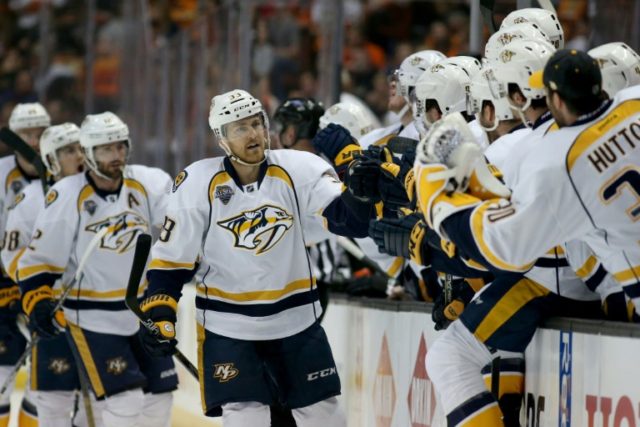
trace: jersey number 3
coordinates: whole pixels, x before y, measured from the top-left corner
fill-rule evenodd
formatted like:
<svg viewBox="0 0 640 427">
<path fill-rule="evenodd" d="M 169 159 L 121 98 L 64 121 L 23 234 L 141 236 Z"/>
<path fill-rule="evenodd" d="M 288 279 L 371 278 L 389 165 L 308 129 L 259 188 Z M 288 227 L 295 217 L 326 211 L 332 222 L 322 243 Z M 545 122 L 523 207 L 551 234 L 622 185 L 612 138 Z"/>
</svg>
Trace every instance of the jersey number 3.
<svg viewBox="0 0 640 427">
<path fill-rule="evenodd" d="M 629 191 L 636 196 L 636 203 L 626 210 L 627 214 L 634 222 L 640 219 L 640 171 L 634 168 L 627 168 L 620 172 L 611 180 L 605 186 L 601 193 L 602 198 L 606 205 L 610 203 L 621 195 L 625 187 L 629 185 Z"/>
</svg>

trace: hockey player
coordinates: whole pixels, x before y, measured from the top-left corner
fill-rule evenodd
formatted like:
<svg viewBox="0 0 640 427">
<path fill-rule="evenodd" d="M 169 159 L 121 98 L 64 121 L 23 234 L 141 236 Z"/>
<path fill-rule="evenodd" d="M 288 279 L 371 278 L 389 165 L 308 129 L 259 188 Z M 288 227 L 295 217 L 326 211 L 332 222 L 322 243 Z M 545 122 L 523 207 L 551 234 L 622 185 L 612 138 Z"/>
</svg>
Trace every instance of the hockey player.
<svg viewBox="0 0 640 427">
<path fill-rule="evenodd" d="M 387 141 L 394 136 L 400 136 L 419 140 L 419 133 L 415 121 L 415 114 L 416 108 L 414 104 L 413 94 L 416 80 L 429 67 L 446 58 L 443 53 L 433 50 L 423 50 L 415 53 L 404 59 L 399 67 L 389 78 L 389 102 L 388 107 L 390 111 L 397 112 L 401 119 L 400 124 L 394 124 L 384 128 L 374 130 L 359 141 L 364 150 L 371 145 L 386 145 Z"/>
<path fill-rule="evenodd" d="M 70 425 L 70 415 L 74 410 L 76 392 L 79 388 L 77 372 L 71 351 L 64 335 L 60 335 L 50 340 L 40 340 L 31 355 L 30 389 L 39 415 L 39 427 L 62 427 Z M 39 180 L 34 180 L 18 195 L 8 211 L 5 229 L 7 243 L 1 253 L 3 264 L 12 280 L 17 283 L 16 272 L 19 257 L 29 243 L 34 230 L 34 223 L 39 212 L 44 209 L 45 201 L 44 190 Z M 84 163 L 84 157 L 79 145 L 79 130 L 76 125 L 68 123 L 47 128 L 42 135 L 40 145 L 40 153 L 44 164 L 55 181 L 67 176 L 82 172 Z"/>
<path fill-rule="evenodd" d="M 551 129 L 520 167 L 524 174 L 514 188 L 511 200 L 482 202 L 470 195 L 457 192 L 446 194 L 441 192 L 444 182 L 434 172 L 446 170 L 446 166 L 430 163 L 415 163 L 421 206 L 430 225 L 444 237 L 454 242 L 460 251 L 494 270 L 523 270 L 531 268 L 531 259 L 557 244 L 577 238 L 586 240 L 623 285 L 626 292 L 633 299 L 636 280 L 633 261 L 639 258 L 628 237 L 639 232 L 624 219 L 626 205 L 636 203 L 620 193 L 613 205 L 596 206 L 585 198 L 604 179 L 603 191 L 609 189 L 606 183 L 618 170 L 625 174 L 625 164 L 638 164 L 638 159 L 632 148 L 625 147 L 625 155 L 612 161 L 618 163 L 600 165 L 601 173 L 609 169 L 602 177 L 588 171 L 590 159 L 588 155 L 614 135 L 620 134 L 629 135 L 627 141 L 632 141 L 629 129 L 640 115 L 640 109 L 633 105 L 635 92 L 620 93 L 613 103 L 601 101 L 601 80 L 597 63 L 585 53 L 565 50 L 554 53 L 544 69 L 543 80 L 548 92 L 547 101 L 561 130 Z M 490 360 L 492 356 L 476 337 L 490 332 L 486 324 L 480 324 L 473 335 L 459 322 L 454 322 L 448 331 L 431 349 L 426 368 L 448 383 L 448 396 L 458 395 L 461 410 L 448 410 L 456 422 L 484 420 L 484 425 L 501 425 L 500 414 L 482 392 L 482 382 L 474 379 L 473 366 L 479 359 Z M 473 361 L 466 359 L 454 365 L 460 347 L 465 347 L 464 353 L 476 355 Z M 608 233 L 608 246 L 602 244 L 602 233 L 594 227 L 601 227 Z M 447 377 L 452 368 L 457 372 L 456 386 Z M 597 133 L 589 132 L 603 123 L 611 125 Z M 534 87 L 543 86 L 534 77 L 531 82 Z M 482 310 L 483 293 L 477 309 Z M 494 319 L 494 324 L 500 325 L 499 319 Z M 440 158 L 447 165 L 447 158 Z M 578 172 L 582 178 L 576 179 Z"/>
<path fill-rule="evenodd" d="M 340 383 L 327 338 L 317 320 L 321 309 L 305 249 L 306 216 L 315 213 L 324 217 L 331 232 L 363 237 L 373 210 L 370 204 L 357 201 L 348 192 L 344 192 L 330 165 L 311 154 L 289 150 L 269 151 L 268 119 L 259 101 L 243 90 L 235 90 L 213 97 L 208 122 L 227 156 L 195 162 L 177 176 L 167 210 L 164 229 L 153 249 L 148 275 L 150 296 L 140 306 L 162 330 L 162 342 L 151 336 L 145 342 L 152 352 L 171 353 L 176 344 L 174 330 L 177 304 L 183 284 L 195 276 L 199 288 L 196 301 L 203 409 L 208 416 L 222 415 L 225 426 L 269 426 L 268 406 L 277 398 L 291 408 L 298 426 L 344 426 L 347 422 L 335 396 L 340 393 Z"/>
<path fill-rule="evenodd" d="M 515 25 L 523 23 L 529 23 L 538 27 L 547 36 L 547 40 L 553 45 L 555 49 L 560 49 L 564 48 L 564 32 L 559 20 L 554 12 L 545 9 L 537 8 L 523 8 L 512 11 L 504 18 L 499 29 L 507 29 Z"/>
<path fill-rule="evenodd" d="M 50 314 L 55 303 L 51 287 L 63 273 L 74 274 L 76 266 L 94 235 L 104 228 L 108 230 L 86 263 L 81 280 L 64 303 L 65 318 L 57 315 L 58 323 L 67 323 L 66 333 L 76 360 L 81 366 L 97 399 L 103 400 L 101 415 L 104 426 L 169 425 L 172 399 L 171 392 L 178 385 L 173 363 L 170 359 L 156 360 L 153 364 L 143 361 L 137 335 L 139 321 L 125 308 L 124 299 L 129 270 L 120 266 L 130 264 L 137 234 L 161 227 L 170 180 L 169 176 L 159 169 L 127 164 L 131 143 L 127 126 L 112 112 L 86 116 L 80 130 L 80 141 L 89 171 L 61 179 L 47 193 L 44 207 L 36 219 L 32 241 L 19 260 L 17 275 L 22 293 L 22 306 L 33 328 L 44 338 L 60 334 Z M 143 395 L 143 386 L 152 393 Z"/>
<path fill-rule="evenodd" d="M 611 99 L 622 89 L 640 84 L 640 56 L 636 52 L 623 42 L 612 42 L 594 48 L 588 51 L 589 55 L 598 60 L 603 80 L 603 90 Z"/>
<path fill-rule="evenodd" d="M 26 342 L 16 325 L 16 316 L 19 311 L 19 288 L 6 274 L 8 266 L 4 265 L 2 271 L 2 278 L 0 282 L 0 287 L 2 294 L 0 301 L 0 314 L 1 318 L 0 337 L 1 347 L 5 350 L 0 353 L 0 381 L 4 382 L 24 349 Z M 3 236 L 2 251 L 7 250 L 16 245 L 15 240 L 5 232 L 6 213 L 8 208 L 13 204 L 16 197 L 30 182 L 38 180 L 38 176 L 34 166 L 25 160 L 20 154 L 0 158 L 0 230 Z M 38 103 L 17 104 L 11 114 L 9 121 L 9 128 L 19 136 L 34 150 L 39 151 L 39 140 L 42 133 L 50 124 L 50 117 L 42 105 Z M 35 406 L 25 397 L 20 414 L 21 425 L 27 426 L 37 423 Z M 9 422 L 10 404 L 9 400 L 12 387 L 0 398 L 0 427 L 7 426 Z"/>
</svg>

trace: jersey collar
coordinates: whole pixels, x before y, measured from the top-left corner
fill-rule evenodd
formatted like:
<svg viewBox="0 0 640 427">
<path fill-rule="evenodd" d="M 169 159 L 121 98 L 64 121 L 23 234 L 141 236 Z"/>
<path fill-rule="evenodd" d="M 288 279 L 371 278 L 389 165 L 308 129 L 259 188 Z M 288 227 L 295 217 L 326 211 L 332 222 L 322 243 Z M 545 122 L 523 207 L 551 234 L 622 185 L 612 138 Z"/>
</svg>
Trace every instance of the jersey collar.
<svg viewBox="0 0 640 427">
<path fill-rule="evenodd" d="M 223 163 L 225 171 L 229 174 L 239 189 L 244 192 L 244 185 L 242 184 L 232 163 L 228 156 L 225 156 Z M 259 190 L 259 188 L 265 175 L 268 167 L 269 159 L 266 160 L 259 165 L 259 172 L 257 184 Z"/>
<path fill-rule="evenodd" d="M 124 182 L 124 175 L 122 180 L 118 189 L 110 191 L 109 190 L 105 190 L 98 188 L 94 181 L 91 177 L 89 171 L 85 171 L 85 176 L 87 180 L 98 196 L 106 200 L 108 195 L 119 195 L 121 189 Z"/>
<path fill-rule="evenodd" d="M 592 121 L 603 114 L 609 107 L 613 101 L 611 100 L 606 100 L 595 110 L 589 113 L 583 115 L 579 117 L 574 123 L 568 126 L 579 126 L 586 123 Z"/>
<path fill-rule="evenodd" d="M 550 111 L 548 110 L 536 119 L 532 126 L 533 131 L 534 130 L 541 126 L 543 124 L 547 122 L 552 119 L 552 115 Z"/>
<path fill-rule="evenodd" d="M 20 164 L 15 156 L 14 155 L 14 159 L 16 167 L 19 171 L 23 178 L 29 182 L 33 181 L 31 180 L 39 179 L 38 175 L 33 176 L 28 174 L 27 173 L 20 165 Z"/>
</svg>

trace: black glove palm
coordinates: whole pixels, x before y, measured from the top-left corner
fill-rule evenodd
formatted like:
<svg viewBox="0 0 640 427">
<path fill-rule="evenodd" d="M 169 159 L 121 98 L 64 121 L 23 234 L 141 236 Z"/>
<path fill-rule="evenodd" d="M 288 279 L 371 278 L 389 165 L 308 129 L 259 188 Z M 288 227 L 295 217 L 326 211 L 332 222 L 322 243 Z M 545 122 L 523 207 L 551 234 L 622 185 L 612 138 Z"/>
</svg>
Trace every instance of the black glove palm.
<svg viewBox="0 0 640 427">
<path fill-rule="evenodd" d="M 378 248 L 381 253 L 386 253 L 393 256 L 410 257 L 409 247 L 411 232 L 416 223 L 421 219 L 421 214 L 414 213 L 400 218 L 383 218 L 379 220 L 371 220 L 369 226 L 369 235 L 375 242 Z"/>
<path fill-rule="evenodd" d="M 58 311 L 54 317 L 53 312 L 56 305 L 55 299 L 43 299 L 35 304 L 29 316 L 29 326 L 34 331 L 42 338 L 53 338 L 62 332 L 65 322 L 57 320 L 60 315 L 63 319 L 62 311 Z"/>
</svg>

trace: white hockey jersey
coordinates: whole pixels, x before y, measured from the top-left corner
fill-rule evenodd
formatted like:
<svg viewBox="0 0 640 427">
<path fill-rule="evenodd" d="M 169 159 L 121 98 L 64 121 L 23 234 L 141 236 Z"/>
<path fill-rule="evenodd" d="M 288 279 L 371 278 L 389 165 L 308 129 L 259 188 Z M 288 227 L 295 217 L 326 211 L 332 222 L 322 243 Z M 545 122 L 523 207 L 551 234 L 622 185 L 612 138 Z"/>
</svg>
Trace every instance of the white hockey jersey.
<svg viewBox="0 0 640 427">
<path fill-rule="evenodd" d="M 253 340 L 268 340 L 290 336 L 310 326 L 321 313 L 315 281 L 309 265 L 305 235 L 310 215 L 321 215 L 327 206 L 341 194 L 341 185 L 331 166 L 319 157 L 309 153 L 291 150 L 270 151 L 267 162 L 263 163 L 261 181 L 247 185 L 241 185 L 229 160 L 223 157 L 205 159 L 192 164 L 177 176 L 168 206 L 164 230 L 152 251 L 152 260 L 149 267 L 152 291 L 180 288 L 182 284 L 175 281 L 175 273 L 196 270 L 197 293 L 196 302 L 198 323 L 213 333 L 238 339 Z"/>
<path fill-rule="evenodd" d="M 132 335 L 138 330 L 138 319 L 124 306 L 124 297 L 131 267 L 136 239 L 139 234 L 144 232 L 151 233 L 154 226 L 158 228 L 162 225 L 171 179 L 163 170 L 138 165 L 129 165 L 125 167 L 123 184 L 119 192 L 108 194 L 96 189 L 84 173 L 64 178 L 53 186 L 47 194 L 44 207 L 35 221 L 33 239 L 19 260 L 17 277 L 23 291 L 33 289 L 43 285 L 50 285 L 65 272 L 70 275 L 75 273 L 75 268 L 95 235 L 106 226 L 109 230 L 88 259 L 83 271 L 83 279 L 77 283 L 64 304 L 65 315 L 68 320 L 90 331 L 119 335 Z"/>
<path fill-rule="evenodd" d="M 515 187 L 510 202 L 486 202 L 475 208 L 470 219 L 470 226 L 475 244 L 485 259 L 497 268 L 512 270 L 528 269 L 531 262 L 557 245 L 576 239 L 585 241 L 621 285 L 634 287 L 625 291 L 635 299 L 636 308 L 640 306 L 640 291 L 636 289 L 640 279 L 640 201 L 640 87 L 632 87 L 618 93 L 612 102 L 603 106 L 604 110 L 581 120 L 577 124 L 559 129 L 553 126 L 528 154 L 521 170 L 522 176 Z"/>
<path fill-rule="evenodd" d="M 0 159 L 0 234 L 2 237 L 2 245 L 0 249 L 2 251 L 12 245 L 11 237 L 5 233 L 6 216 L 7 210 L 14 202 L 18 194 L 32 181 L 38 181 L 27 178 L 17 163 L 15 156 L 11 155 Z M 3 263 L 2 271 L 3 275 L 7 276 L 5 264 Z"/>
<path fill-rule="evenodd" d="M 40 181 L 32 181 L 15 197 L 14 201 L 8 208 L 6 212 L 5 235 L 5 244 L 3 249 L 0 253 L 3 264 L 8 275 L 13 281 L 17 283 L 16 272 L 17 274 L 18 259 L 31 240 L 33 234 L 35 221 L 39 213 L 44 207 L 45 202 L 44 191 Z"/>
</svg>

